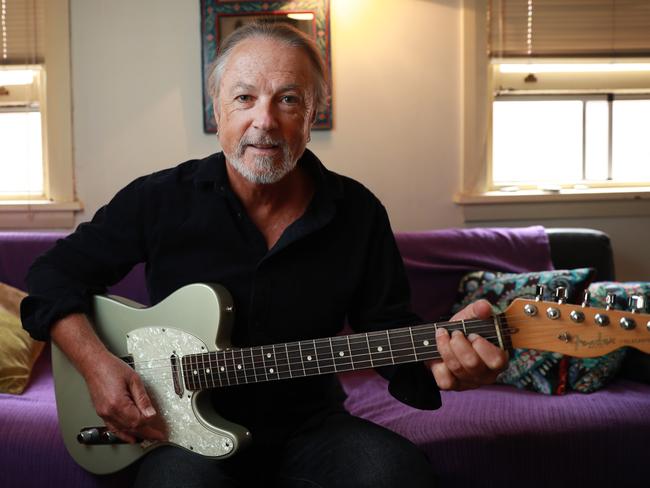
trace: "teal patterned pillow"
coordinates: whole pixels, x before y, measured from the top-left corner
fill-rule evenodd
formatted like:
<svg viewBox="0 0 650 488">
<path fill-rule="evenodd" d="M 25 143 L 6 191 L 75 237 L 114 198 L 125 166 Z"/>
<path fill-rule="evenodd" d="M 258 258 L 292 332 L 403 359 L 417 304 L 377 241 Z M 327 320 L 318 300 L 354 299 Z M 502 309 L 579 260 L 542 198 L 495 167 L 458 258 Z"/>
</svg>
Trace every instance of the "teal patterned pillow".
<svg viewBox="0 0 650 488">
<path fill-rule="evenodd" d="M 650 282 L 596 282 L 589 286 L 591 306 L 602 308 L 606 306 L 606 299 L 607 293 L 615 293 L 617 297 L 616 308 L 627 309 L 628 298 L 634 295 L 643 295 L 646 299 L 646 304 L 650 303 Z M 650 356 L 634 348 L 629 348 L 624 352 L 619 352 L 625 358 L 621 367 L 621 376 L 637 381 L 645 382 L 650 384 Z M 570 377 L 581 378 L 575 381 L 573 388 L 580 391 L 591 388 L 593 383 L 598 382 L 598 375 L 584 374 L 579 370 L 570 372 Z"/>
<path fill-rule="evenodd" d="M 569 390 L 588 392 L 598 389 L 611 379 L 619 368 L 625 352 L 620 350 L 594 359 L 573 358 L 557 353 L 527 349 L 514 349 L 508 367 L 498 378 L 499 382 L 547 394 L 562 394 Z M 454 313 L 470 303 L 479 299 L 487 299 L 493 306 L 495 313 L 502 313 L 515 298 L 534 298 L 536 285 L 544 285 L 545 291 L 544 300 L 551 300 L 559 286 L 567 288 L 569 302 L 578 303 L 594 277 L 594 270 L 589 267 L 573 270 L 560 270 L 515 274 L 480 271 L 467 274 L 460 282 L 458 301 L 453 310 Z"/>
</svg>

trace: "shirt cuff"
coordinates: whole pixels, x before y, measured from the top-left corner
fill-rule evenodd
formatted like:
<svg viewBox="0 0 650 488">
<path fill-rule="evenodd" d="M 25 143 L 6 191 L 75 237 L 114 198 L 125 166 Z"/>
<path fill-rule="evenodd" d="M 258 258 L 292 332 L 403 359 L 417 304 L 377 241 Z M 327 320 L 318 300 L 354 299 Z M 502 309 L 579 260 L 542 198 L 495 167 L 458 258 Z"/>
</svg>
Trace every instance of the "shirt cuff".
<svg viewBox="0 0 650 488">
<path fill-rule="evenodd" d="M 84 313 L 89 315 L 91 311 L 90 302 L 82 297 L 75 295 L 70 295 L 54 300 L 36 295 L 30 295 L 22 300 L 20 308 L 23 327 L 30 335 L 34 340 L 47 341 L 50 339 L 50 329 L 55 322 L 73 313 Z"/>
</svg>

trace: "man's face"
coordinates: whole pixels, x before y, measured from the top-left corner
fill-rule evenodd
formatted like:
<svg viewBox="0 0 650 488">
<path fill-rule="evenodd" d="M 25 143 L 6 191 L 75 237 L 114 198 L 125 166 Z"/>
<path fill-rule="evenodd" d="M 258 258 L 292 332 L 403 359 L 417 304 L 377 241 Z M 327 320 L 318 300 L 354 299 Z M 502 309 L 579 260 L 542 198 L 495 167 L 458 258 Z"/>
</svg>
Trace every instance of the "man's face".
<svg viewBox="0 0 650 488">
<path fill-rule="evenodd" d="M 218 103 L 215 103 L 215 115 L 219 130 L 219 139 L 227 161 L 249 181 L 259 184 L 266 184 L 278 181 L 295 167 L 296 162 L 303 153 L 308 140 L 314 111 L 313 84 L 309 59 L 300 49 L 290 47 L 280 42 L 264 38 L 253 38 L 239 43 L 231 53 L 221 78 Z"/>
</svg>

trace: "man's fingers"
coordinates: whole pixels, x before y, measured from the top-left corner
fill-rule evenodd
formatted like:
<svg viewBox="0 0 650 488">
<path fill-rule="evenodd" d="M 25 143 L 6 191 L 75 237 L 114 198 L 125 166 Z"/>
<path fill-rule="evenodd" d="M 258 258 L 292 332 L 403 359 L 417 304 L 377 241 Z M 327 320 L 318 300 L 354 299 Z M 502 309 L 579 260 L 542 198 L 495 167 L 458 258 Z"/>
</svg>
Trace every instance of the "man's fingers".
<svg viewBox="0 0 650 488">
<path fill-rule="evenodd" d="M 492 314 L 492 308 L 490 304 L 487 300 L 482 299 L 477 301 L 470 304 L 458 312 L 452 317 L 452 321 L 460 320 L 479 319 L 484 319 L 489 318 Z"/>
<path fill-rule="evenodd" d="M 507 352 L 497 347 L 488 341 L 486 339 L 475 334 L 471 334 L 467 337 L 471 343 L 473 348 L 476 352 L 484 364 L 491 370 L 497 373 L 501 372 L 507 366 L 508 360 L 508 356 Z"/>
<path fill-rule="evenodd" d="M 140 378 L 135 374 L 129 384 L 131 395 L 135 404 L 142 415 L 146 418 L 150 418 L 155 416 L 156 412 Z"/>
</svg>

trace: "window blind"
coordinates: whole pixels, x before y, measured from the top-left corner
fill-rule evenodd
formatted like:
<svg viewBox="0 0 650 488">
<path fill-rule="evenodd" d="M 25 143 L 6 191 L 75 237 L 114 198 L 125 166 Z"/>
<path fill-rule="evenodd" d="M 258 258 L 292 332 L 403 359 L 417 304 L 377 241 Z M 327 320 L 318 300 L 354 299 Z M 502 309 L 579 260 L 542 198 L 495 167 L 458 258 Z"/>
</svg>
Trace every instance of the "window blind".
<svg viewBox="0 0 650 488">
<path fill-rule="evenodd" d="M 488 49 L 490 57 L 641 57 L 650 55 L 650 0 L 488 0 Z"/>
<path fill-rule="evenodd" d="M 44 0 L 0 0 L 0 65 L 29 64 L 38 64 L 44 62 Z"/>
</svg>

